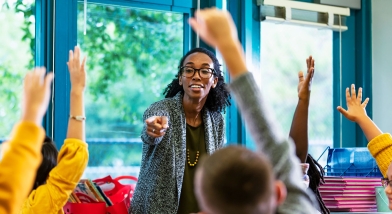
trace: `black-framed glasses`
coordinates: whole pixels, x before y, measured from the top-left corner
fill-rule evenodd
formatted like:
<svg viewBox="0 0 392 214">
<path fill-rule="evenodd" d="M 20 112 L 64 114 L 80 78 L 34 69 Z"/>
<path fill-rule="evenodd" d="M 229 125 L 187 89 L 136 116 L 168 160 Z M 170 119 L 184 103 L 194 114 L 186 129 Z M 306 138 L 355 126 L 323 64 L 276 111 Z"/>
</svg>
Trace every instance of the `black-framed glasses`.
<svg viewBox="0 0 392 214">
<path fill-rule="evenodd" d="M 212 76 L 215 72 L 215 70 L 211 68 L 202 68 L 198 69 L 188 66 L 181 66 L 180 69 L 182 73 L 183 76 L 188 77 L 190 78 L 194 76 L 196 72 L 197 71 L 200 77 L 204 79 L 208 79 L 212 77 Z"/>
<path fill-rule="evenodd" d="M 382 185 L 385 189 L 388 185 L 392 188 L 392 185 L 391 180 L 390 180 L 387 178 L 383 178 L 381 179 Z"/>
</svg>

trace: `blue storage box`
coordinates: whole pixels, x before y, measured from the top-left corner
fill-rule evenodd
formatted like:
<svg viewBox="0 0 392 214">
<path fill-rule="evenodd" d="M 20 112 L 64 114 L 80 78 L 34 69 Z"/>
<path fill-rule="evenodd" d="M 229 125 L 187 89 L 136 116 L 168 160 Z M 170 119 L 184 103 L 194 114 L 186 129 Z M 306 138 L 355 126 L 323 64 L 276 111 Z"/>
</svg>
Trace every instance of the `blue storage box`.
<svg viewBox="0 0 392 214">
<path fill-rule="evenodd" d="M 340 176 L 345 177 L 349 176 L 362 177 L 383 177 L 377 165 L 375 160 L 370 153 L 366 147 L 358 147 L 356 148 L 329 148 L 328 151 L 327 164 L 324 168 L 327 176 Z"/>
</svg>

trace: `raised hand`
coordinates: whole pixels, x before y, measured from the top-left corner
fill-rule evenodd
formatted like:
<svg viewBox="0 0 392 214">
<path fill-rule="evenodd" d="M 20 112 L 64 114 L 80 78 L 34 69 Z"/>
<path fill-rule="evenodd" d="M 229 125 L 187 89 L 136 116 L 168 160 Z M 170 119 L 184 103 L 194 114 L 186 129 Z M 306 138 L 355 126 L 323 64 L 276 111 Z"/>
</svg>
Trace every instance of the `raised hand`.
<svg viewBox="0 0 392 214">
<path fill-rule="evenodd" d="M 189 22 L 194 31 L 200 34 L 201 39 L 212 47 L 216 47 L 221 54 L 225 62 L 232 80 L 241 75 L 247 72 L 247 69 L 245 61 L 245 55 L 243 51 L 242 47 L 237 35 L 237 29 L 229 12 L 216 9 L 217 8 L 212 8 L 200 10 L 195 12 L 195 17 L 189 19 Z"/>
<path fill-rule="evenodd" d="M 155 138 L 164 136 L 168 127 L 168 118 L 165 116 L 153 116 L 145 120 L 146 124 L 146 131 L 148 135 Z"/>
<path fill-rule="evenodd" d="M 301 70 L 298 74 L 299 81 L 298 86 L 298 96 L 300 100 L 309 101 L 310 98 L 311 86 L 312 81 L 314 73 L 314 62 L 315 62 L 311 55 L 310 57 L 306 59 L 307 67 L 307 73 L 306 77 L 304 77 L 304 73 Z"/>
<path fill-rule="evenodd" d="M 356 95 L 355 85 L 353 83 L 351 86 L 351 94 L 350 96 L 349 88 L 346 88 L 346 98 L 347 110 L 346 110 L 340 106 L 337 107 L 338 111 L 344 116 L 348 119 L 354 122 L 358 122 L 362 119 L 367 117 L 366 109 L 365 109 L 367 104 L 370 98 L 366 98 L 362 103 L 362 88 L 359 88 L 358 93 L 358 95 Z"/>
<path fill-rule="evenodd" d="M 36 68 L 31 72 L 27 73 L 24 80 L 24 84 L 22 108 L 22 120 L 36 123 L 39 127 L 41 125 L 42 119 L 47 109 L 50 99 L 51 85 L 53 78 L 53 73 L 51 72 L 45 76 L 46 70 L 45 68 Z"/>
<path fill-rule="evenodd" d="M 213 47 L 218 47 L 223 45 L 229 42 L 237 41 L 238 39 L 236 27 L 229 12 L 216 9 L 217 8 L 206 9 L 200 10 L 195 12 L 195 17 L 189 19 L 189 22 L 192 27 L 200 36 L 206 43 Z"/>
<path fill-rule="evenodd" d="M 69 52 L 69 60 L 67 63 L 70 75 L 71 86 L 71 90 L 81 90 L 83 91 L 86 85 L 86 74 L 85 69 L 86 55 L 83 59 L 81 63 L 80 62 L 80 48 L 77 46 L 75 46 L 74 51 L 74 53 L 71 49 Z"/>
</svg>

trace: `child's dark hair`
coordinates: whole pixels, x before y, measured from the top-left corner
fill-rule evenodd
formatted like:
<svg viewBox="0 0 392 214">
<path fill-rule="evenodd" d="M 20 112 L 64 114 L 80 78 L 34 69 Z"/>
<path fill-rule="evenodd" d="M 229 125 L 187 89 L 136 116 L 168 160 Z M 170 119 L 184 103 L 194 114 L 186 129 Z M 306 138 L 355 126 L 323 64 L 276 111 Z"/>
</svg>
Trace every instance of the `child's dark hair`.
<svg viewBox="0 0 392 214">
<path fill-rule="evenodd" d="M 226 88 L 226 85 L 224 81 L 224 77 L 222 72 L 220 68 L 220 64 L 214 53 L 205 48 L 194 48 L 182 57 L 179 64 L 179 68 L 182 66 L 186 58 L 190 55 L 197 52 L 206 54 L 210 57 L 213 62 L 214 66 L 214 76 L 218 78 L 218 82 L 215 88 L 211 88 L 206 101 L 205 106 L 211 111 L 215 111 L 224 112 L 226 107 L 230 105 L 230 96 L 229 92 Z M 180 68 L 175 77 L 172 81 L 165 89 L 163 93 L 166 98 L 174 97 L 179 91 L 183 92 L 183 86 L 179 85 L 179 76 L 182 74 Z"/>
<path fill-rule="evenodd" d="M 58 152 L 53 141 L 50 137 L 46 136 L 44 140 L 41 152 L 42 152 L 43 159 L 41 164 L 37 172 L 36 178 L 34 183 L 33 190 L 37 188 L 41 185 L 45 184 L 50 172 L 57 164 L 57 160 Z"/>
<path fill-rule="evenodd" d="M 329 210 L 322 199 L 321 195 L 318 189 L 320 185 L 325 183 L 324 178 L 325 172 L 322 166 L 309 154 L 308 155 L 306 161 L 309 165 L 308 175 L 310 180 L 309 187 L 314 193 L 316 195 L 318 203 L 319 203 L 319 211 L 323 214 L 329 214 L 330 212 Z"/>
</svg>

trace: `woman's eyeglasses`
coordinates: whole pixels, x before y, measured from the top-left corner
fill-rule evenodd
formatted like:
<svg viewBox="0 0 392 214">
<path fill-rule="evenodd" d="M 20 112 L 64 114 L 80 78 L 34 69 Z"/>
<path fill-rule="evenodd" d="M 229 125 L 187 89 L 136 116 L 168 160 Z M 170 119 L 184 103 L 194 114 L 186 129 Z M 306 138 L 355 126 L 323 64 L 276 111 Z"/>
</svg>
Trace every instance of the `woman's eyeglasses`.
<svg viewBox="0 0 392 214">
<path fill-rule="evenodd" d="M 199 75 L 199 76 L 204 79 L 209 79 L 214 74 L 215 70 L 211 68 L 204 68 L 198 69 L 191 67 L 187 66 L 183 66 L 179 68 L 182 72 L 182 74 L 185 78 L 186 77 L 190 78 L 194 76 L 197 71 Z"/>
</svg>

